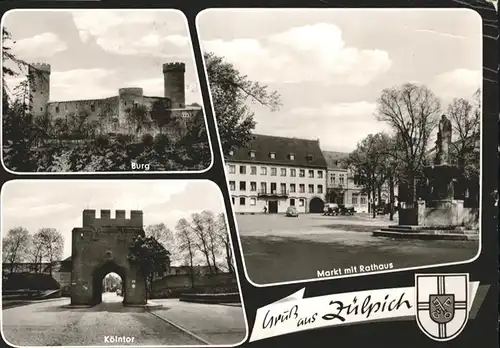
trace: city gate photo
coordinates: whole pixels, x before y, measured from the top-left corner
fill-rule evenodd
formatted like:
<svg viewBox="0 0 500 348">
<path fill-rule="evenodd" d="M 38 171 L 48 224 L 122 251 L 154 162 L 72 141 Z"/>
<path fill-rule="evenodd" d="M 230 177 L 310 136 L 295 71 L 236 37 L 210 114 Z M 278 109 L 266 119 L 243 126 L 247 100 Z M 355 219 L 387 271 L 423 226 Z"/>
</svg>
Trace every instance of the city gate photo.
<svg viewBox="0 0 500 348">
<path fill-rule="evenodd" d="M 72 232 L 72 267 L 70 293 L 72 305 L 95 305 L 102 302 L 103 280 L 106 275 L 112 272 L 117 273 L 122 279 L 123 305 L 142 305 L 146 303 L 145 282 L 136 265 L 131 264 L 128 259 L 129 248 L 136 236 L 145 234 L 143 227 L 143 211 L 130 211 L 130 218 L 127 219 L 125 210 L 116 210 L 114 219 L 111 219 L 111 210 L 100 210 L 100 218 L 96 218 L 96 210 L 84 210 L 82 227 L 74 228 Z"/>
</svg>

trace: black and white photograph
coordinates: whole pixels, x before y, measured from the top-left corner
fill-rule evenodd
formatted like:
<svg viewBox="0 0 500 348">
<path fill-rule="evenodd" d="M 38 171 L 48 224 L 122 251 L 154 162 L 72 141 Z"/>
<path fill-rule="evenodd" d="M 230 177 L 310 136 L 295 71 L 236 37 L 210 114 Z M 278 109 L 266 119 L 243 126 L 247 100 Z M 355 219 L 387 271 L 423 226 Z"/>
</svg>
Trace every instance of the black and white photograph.
<svg viewBox="0 0 500 348">
<path fill-rule="evenodd" d="M 247 277 L 256 287 L 335 277 L 347 277 L 472 262 L 480 253 L 481 182 L 482 22 L 478 12 L 466 9 L 209 9 L 198 14 L 196 22 L 214 111 L 225 160 L 226 172 Z"/>
<path fill-rule="evenodd" d="M 6 170 L 17 173 L 128 172 L 203 172 L 211 166 L 212 155 L 193 50 L 186 17 L 179 10 L 111 10 L 23 10 L 17 9 L 6 12 L 2 18 L 2 161 Z"/>
<path fill-rule="evenodd" d="M 3 339 L 11 346 L 20 347 L 49 346 L 235 346 L 246 340 L 248 330 L 222 194 L 219 186 L 207 180 L 40 180 L 11 180 L 2 187 L 2 282 L 1 330 Z"/>
</svg>

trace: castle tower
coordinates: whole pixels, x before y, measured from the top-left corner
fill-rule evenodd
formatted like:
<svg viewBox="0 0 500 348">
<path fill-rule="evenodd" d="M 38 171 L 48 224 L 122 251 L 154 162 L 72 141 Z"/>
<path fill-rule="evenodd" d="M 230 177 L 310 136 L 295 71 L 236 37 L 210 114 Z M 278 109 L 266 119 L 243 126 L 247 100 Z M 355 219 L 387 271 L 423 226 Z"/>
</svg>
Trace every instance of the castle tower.
<svg viewBox="0 0 500 348">
<path fill-rule="evenodd" d="M 176 62 L 177 63 L 169 63 L 163 64 L 164 84 L 164 89 L 165 97 L 171 99 L 171 108 L 185 108 L 185 64 Z"/>
<path fill-rule="evenodd" d="M 130 110 L 134 105 L 139 104 L 139 105 L 143 104 L 143 89 L 138 87 L 128 87 L 119 89 L 119 108 L 118 113 L 119 127 L 121 132 L 125 132 L 129 131 L 128 127 L 127 118 L 127 110 Z"/>
<path fill-rule="evenodd" d="M 49 64 L 41 63 L 34 63 L 29 66 L 28 71 L 30 98 L 30 109 L 34 117 L 46 115 L 47 109 L 47 104 L 50 98 L 50 78 L 51 68 Z"/>
</svg>

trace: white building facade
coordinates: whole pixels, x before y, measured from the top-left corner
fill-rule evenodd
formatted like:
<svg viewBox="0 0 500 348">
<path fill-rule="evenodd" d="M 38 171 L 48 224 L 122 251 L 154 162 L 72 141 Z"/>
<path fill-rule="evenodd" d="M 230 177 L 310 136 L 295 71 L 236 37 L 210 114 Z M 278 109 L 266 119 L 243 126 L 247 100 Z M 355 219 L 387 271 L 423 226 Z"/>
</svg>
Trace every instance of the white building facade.
<svg viewBox="0 0 500 348">
<path fill-rule="evenodd" d="M 340 152 L 328 151 L 323 151 L 324 156 L 327 163 L 327 179 L 326 183 L 327 189 L 327 199 L 330 203 L 345 204 L 343 205 L 353 206 L 356 212 L 368 212 L 369 201 L 367 193 L 362 192 L 362 188 L 354 179 L 354 177 L 348 168 L 345 162 L 349 154 Z"/>
<path fill-rule="evenodd" d="M 319 146 L 319 141 L 293 138 L 278 137 L 263 135 L 255 135 L 247 148 L 238 150 L 226 158 L 228 181 L 233 206 L 235 213 L 271 213 L 285 213 L 289 206 L 295 206 L 299 213 L 322 213 L 325 201 L 326 187 L 326 163 Z"/>
</svg>

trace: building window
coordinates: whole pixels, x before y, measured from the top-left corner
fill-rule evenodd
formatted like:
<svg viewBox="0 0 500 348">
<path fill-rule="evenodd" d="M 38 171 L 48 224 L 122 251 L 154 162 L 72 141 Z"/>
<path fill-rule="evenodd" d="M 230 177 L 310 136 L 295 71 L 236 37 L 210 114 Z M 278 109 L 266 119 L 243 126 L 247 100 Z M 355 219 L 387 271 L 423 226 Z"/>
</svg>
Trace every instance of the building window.
<svg viewBox="0 0 500 348">
<path fill-rule="evenodd" d="M 341 175 L 339 177 L 339 183 L 340 185 L 344 185 L 344 177 L 345 176 Z"/>
<path fill-rule="evenodd" d="M 296 191 L 296 184 L 290 184 L 290 191 L 291 193 L 295 193 Z"/>
<path fill-rule="evenodd" d="M 318 169 L 317 175 L 319 179 L 320 177 L 320 179 L 323 178 L 323 171 L 319 170 Z"/>
<path fill-rule="evenodd" d="M 240 205 L 243 206 L 246 204 L 246 200 L 245 197 L 240 197 L 239 202 L 240 200 Z"/>
<path fill-rule="evenodd" d="M 56 113 L 59 113 L 59 109 L 60 111 L 59 106 L 58 107 L 57 105 L 55 109 Z"/>
<path fill-rule="evenodd" d="M 231 197 L 232 204 L 235 205 L 235 197 Z"/>
<path fill-rule="evenodd" d="M 252 166 L 250 167 L 251 171 L 250 174 L 252 175 L 256 175 L 257 173 L 257 168 L 256 166 Z"/>
<path fill-rule="evenodd" d="M 235 181 L 229 181 L 230 190 L 233 191 L 235 191 Z"/>
<path fill-rule="evenodd" d="M 308 177 L 310 178 L 314 178 L 314 170 L 309 170 L 308 173 Z"/>
<path fill-rule="evenodd" d="M 267 175 L 267 167 L 261 167 L 261 175 Z"/>
<path fill-rule="evenodd" d="M 289 157 L 290 160 L 294 160 L 295 157 L 293 153 L 291 153 L 290 152 Z"/>
<path fill-rule="evenodd" d="M 236 169 L 234 168 L 236 168 L 235 165 L 229 165 L 229 173 L 231 174 L 235 174 Z"/>
<path fill-rule="evenodd" d="M 295 206 L 295 199 L 290 199 L 290 206 Z"/>
<path fill-rule="evenodd" d="M 271 159 L 275 159 L 276 155 L 277 154 L 273 152 L 272 151 L 269 155 Z"/>
<path fill-rule="evenodd" d="M 281 168 L 280 171 L 281 176 L 286 176 L 286 168 Z"/>
<path fill-rule="evenodd" d="M 299 172 L 299 177 L 305 177 L 305 170 L 304 169 L 300 169 Z"/>
<path fill-rule="evenodd" d="M 40 107 L 40 111 L 43 111 L 43 107 Z"/>
<path fill-rule="evenodd" d="M 291 177 L 296 177 L 296 169 L 290 169 L 290 173 Z"/>
<path fill-rule="evenodd" d="M 360 203 L 361 205 L 365 205 L 367 204 L 367 200 L 365 196 L 362 196 L 360 199 Z"/>
<path fill-rule="evenodd" d="M 93 103 L 91 106 L 91 112 L 95 112 L 95 106 Z"/>
<path fill-rule="evenodd" d="M 314 193 L 314 185 L 310 184 L 308 186 L 308 193 Z"/>
<path fill-rule="evenodd" d="M 240 174 L 246 174 L 246 166 L 241 166 L 240 164 L 239 170 Z"/>
<path fill-rule="evenodd" d="M 271 176 L 276 176 L 277 174 L 277 168 L 271 168 Z"/>
<path fill-rule="evenodd" d="M 323 186 L 321 185 L 317 185 L 317 192 L 318 194 L 322 194 L 323 192 Z"/>
<path fill-rule="evenodd" d="M 254 198 L 250 198 L 250 204 L 251 206 L 255 206 L 256 204 L 256 199 Z"/>
<path fill-rule="evenodd" d="M 299 206 L 302 207 L 304 206 L 304 199 L 299 199 Z"/>
<path fill-rule="evenodd" d="M 240 191 L 245 191 L 246 189 L 246 182 L 244 181 L 240 181 L 239 187 Z"/>
<path fill-rule="evenodd" d="M 353 205 L 357 205 L 358 203 L 358 197 L 353 195 L 352 198 L 352 203 Z"/>
<path fill-rule="evenodd" d="M 330 183 L 334 185 L 336 180 L 336 177 L 334 173 L 330 175 Z"/>
<path fill-rule="evenodd" d="M 285 183 L 281 183 L 280 186 L 280 190 L 282 194 L 285 194 L 286 192 L 286 185 Z"/>
<path fill-rule="evenodd" d="M 256 191 L 257 189 L 257 183 L 255 182 L 250 182 L 250 191 Z"/>
<path fill-rule="evenodd" d="M 255 151 L 251 150 L 253 151 L 249 151 L 251 152 L 249 153 L 251 158 L 255 158 Z"/>
<path fill-rule="evenodd" d="M 303 184 L 299 184 L 299 193 L 304 193 L 305 191 L 305 185 Z"/>
<path fill-rule="evenodd" d="M 307 155 L 306 159 L 307 157 L 307 161 L 310 161 L 308 162 L 313 161 L 313 155 Z"/>
<path fill-rule="evenodd" d="M 266 193 L 267 191 L 267 183 L 265 182 L 261 182 L 261 191 L 262 193 Z"/>
</svg>

